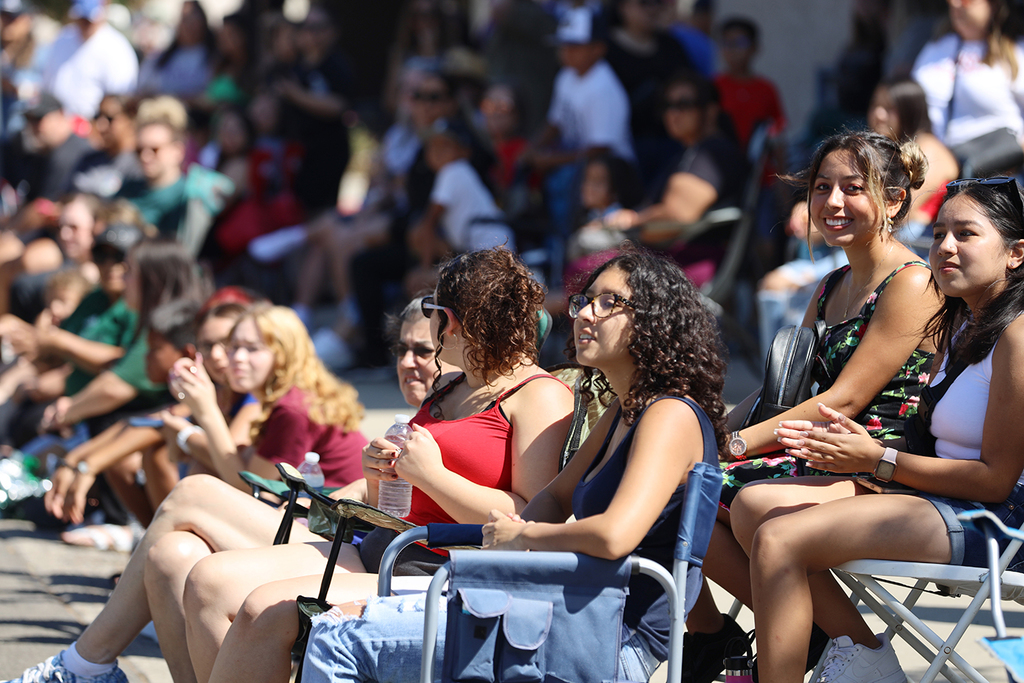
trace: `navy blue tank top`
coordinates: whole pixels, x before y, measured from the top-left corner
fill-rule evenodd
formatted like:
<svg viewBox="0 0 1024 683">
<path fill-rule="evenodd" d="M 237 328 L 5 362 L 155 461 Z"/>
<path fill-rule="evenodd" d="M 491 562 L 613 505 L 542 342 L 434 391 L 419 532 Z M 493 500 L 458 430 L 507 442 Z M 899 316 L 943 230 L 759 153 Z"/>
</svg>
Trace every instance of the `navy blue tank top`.
<svg viewBox="0 0 1024 683">
<path fill-rule="evenodd" d="M 599 451 L 573 492 L 572 505 L 574 516 L 579 519 L 605 512 L 619 485 L 625 470 L 634 433 L 644 414 L 631 426 L 610 458 L 589 482 L 585 480 L 597 464 L 602 461 L 621 416 L 620 408 Z M 666 594 L 654 578 L 638 575 L 630 579 L 628 596 L 625 605 L 624 622 L 627 627 L 634 629 L 645 638 L 653 654 L 663 661 L 668 658 L 669 616 Z M 653 525 L 632 554 L 653 560 L 672 573 L 675 547 L 685 489 L 685 485 L 679 485 Z M 683 401 L 690 406 L 698 418 L 701 428 L 705 460 L 718 460 L 718 448 L 713 425 L 701 407 L 693 399 L 668 396 L 656 400 L 674 399 Z M 698 575 L 694 567 L 691 576 Z"/>
</svg>

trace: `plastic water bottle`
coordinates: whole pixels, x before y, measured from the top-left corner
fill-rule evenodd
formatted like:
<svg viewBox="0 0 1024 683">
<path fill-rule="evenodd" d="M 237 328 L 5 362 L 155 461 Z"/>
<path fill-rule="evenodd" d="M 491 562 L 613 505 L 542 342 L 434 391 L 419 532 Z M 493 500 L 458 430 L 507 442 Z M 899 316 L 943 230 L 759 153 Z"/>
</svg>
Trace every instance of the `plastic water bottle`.
<svg viewBox="0 0 1024 683">
<path fill-rule="evenodd" d="M 303 476 L 307 485 L 319 491 L 323 489 L 325 482 L 324 474 L 319 464 L 320 454 L 313 452 L 307 452 L 304 457 L 304 461 L 299 465 L 298 470 Z"/>
<path fill-rule="evenodd" d="M 378 493 L 378 507 L 382 510 L 398 517 L 403 518 L 410 514 L 411 506 L 412 484 L 399 478 L 392 481 L 380 481 Z M 397 414 L 395 418 L 395 423 L 386 431 L 384 438 L 401 449 L 412 433 L 412 429 L 409 423 L 410 419 L 409 415 Z"/>
</svg>

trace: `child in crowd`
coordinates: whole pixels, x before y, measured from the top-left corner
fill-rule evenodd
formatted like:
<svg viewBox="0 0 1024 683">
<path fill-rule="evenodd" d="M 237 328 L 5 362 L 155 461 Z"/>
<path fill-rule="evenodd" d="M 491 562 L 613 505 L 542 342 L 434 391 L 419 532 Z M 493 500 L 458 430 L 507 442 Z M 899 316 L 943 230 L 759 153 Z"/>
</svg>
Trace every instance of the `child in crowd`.
<svg viewBox="0 0 1024 683">
<path fill-rule="evenodd" d="M 725 21 L 720 28 L 720 44 L 722 61 L 726 70 L 715 77 L 714 82 L 719 93 L 721 107 L 730 116 L 738 140 L 743 147 L 747 146 L 755 126 L 765 120 L 772 121 L 773 132 L 780 132 L 785 126 L 785 117 L 778 93 L 773 83 L 767 79 L 754 73 L 752 63 L 759 49 L 759 30 L 755 23 L 745 18 L 735 17 Z"/>
<path fill-rule="evenodd" d="M 572 261 L 587 254 L 612 248 L 622 242 L 623 234 L 620 230 L 606 231 L 604 224 L 604 219 L 618 210 L 634 208 L 642 199 L 642 188 L 635 168 L 626 160 L 610 155 L 602 155 L 587 162 L 584 167 L 580 189 L 580 208 L 577 214 L 577 224 L 580 228 L 570 242 L 569 252 Z"/>
<path fill-rule="evenodd" d="M 4 338 L 0 346 L 0 358 L 5 363 L 11 363 L 0 376 L 0 403 L 4 403 L 11 398 L 20 387 L 37 376 L 39 372 L 51 369 L 62 361 L 50 354 L 38 355 L 34 349 L 31 353 L 20 354 L 15 358 L 16 351 L 8 338 L 35 334 L 38 328 L 59 327 L 63 321 L 73 313 L 92 286 L 77 267 L 56 272 L 48 280 L 45 291 L 46 307 L 37 320 L 35 328 L 11 313 L 0 317 L 0 337 Z"/>
<path fill-rule="evenodd" d="M 472 143 L 468 129 L 456 120 L 441 119 L 434 126 L 426 144 L 426 161 L 436 175 L 426 213 L 419 223 L 409 232 L 409 244 L 420 257 L 421 271 L 427 271 L 448 251 L 467 252 L 501 246 L 515 250 L 515 238 L 487 187 L 469 161 Z"/>
</svg>

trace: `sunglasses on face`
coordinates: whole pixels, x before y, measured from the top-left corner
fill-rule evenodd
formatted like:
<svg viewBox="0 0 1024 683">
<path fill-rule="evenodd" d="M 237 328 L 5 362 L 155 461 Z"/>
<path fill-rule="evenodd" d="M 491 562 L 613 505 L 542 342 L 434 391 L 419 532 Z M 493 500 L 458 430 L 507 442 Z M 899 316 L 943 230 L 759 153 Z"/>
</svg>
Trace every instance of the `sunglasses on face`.
<svg viewBox="0 0 1024 683">
<path fill-rule="evenodd" d="M 100 249 L 92 251 L 92 256 L 93 260 L 96 265 L 101 265 L 109 263 L 119 263 L 124 261 L 124 255 L 116 251 L 108 249 Z"/>
<path fill-rule="evenodd" d="M 391 346 L 391 353 L 398 359 L 403 359 L 410 351 L 419 359 L 424 360 L 428 360 L 435 355 L 435 350 L 429 346 L 421 345 L 410 346 L 402 342 L 398 342 Z"/>
<path fill-rule="evenodd" d="M 417 91 L 413 93 L 413 98 L 415 101 L 429 103 L 436 103 L 444 101 L 448 99 L 448 94 L 436 91 Z"/>
<path fill-rule="evenodd" d="M 635 309 L 633 302 L 615 293 L 603 293 L 590 297 L 584 294 L 577 294 L 570 297 L 568 314 L 572 319 L 576 319 L 584 308 L 590 305 L 596 318 L 606 318 L 610 316 L 618 305 Z"/>
<path fill-rule="evenodd" d="M 431 317 L 433 310 L 439 310 L 451 315 L 457 319 L 459 318 L 450 307 L 442 306 L 434 303 L 434 298 L 432 295 L 423 297 L 421 304 L 421 312 L 424 317 L 429 318 Z"/>
<path fill-rule="evenodd" d="M 681 98 L 683 99 L 670 100 L 665 102 L 665 109 L 667 110 L 684 111 L 698 108 L 700 104 L 697 99 L 687 98 Z"/>
<path fill-rule="evenodd" d="M 1021 197 L 1019 188 L 1015 179 L 1004 176 L 997 176 L 988 178 L 968 178 L 951 181 L 946 185 L 948 195 L 952 195 L 966 187 L 976 184 L 986 186 L 990 186 L 1003 193 L 1008 197 L 1015 208 L 1023 230 L 1024 228 L 1024 202 Z"/>
</svg>

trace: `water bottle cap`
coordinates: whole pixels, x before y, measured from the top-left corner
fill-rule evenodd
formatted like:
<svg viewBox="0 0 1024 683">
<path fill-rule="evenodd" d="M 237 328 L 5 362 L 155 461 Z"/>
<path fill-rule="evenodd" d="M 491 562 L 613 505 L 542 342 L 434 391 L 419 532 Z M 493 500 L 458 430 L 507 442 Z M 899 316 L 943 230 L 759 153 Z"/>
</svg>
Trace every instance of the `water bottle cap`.
<svg viewBox="0 0 1024 683">
<path fill-rule="evenodd" d="M 411 420 L 410 416 L 403 414 L 395 414 L 395 424 L 408 424 Z"/>
<path fill-rule="evenodd" d="M 320 455 L 315 452 L 307 452 L 304 457 L 304 462 L 314 463 L 318 463 L 320 460 Z"/>
</svg>

